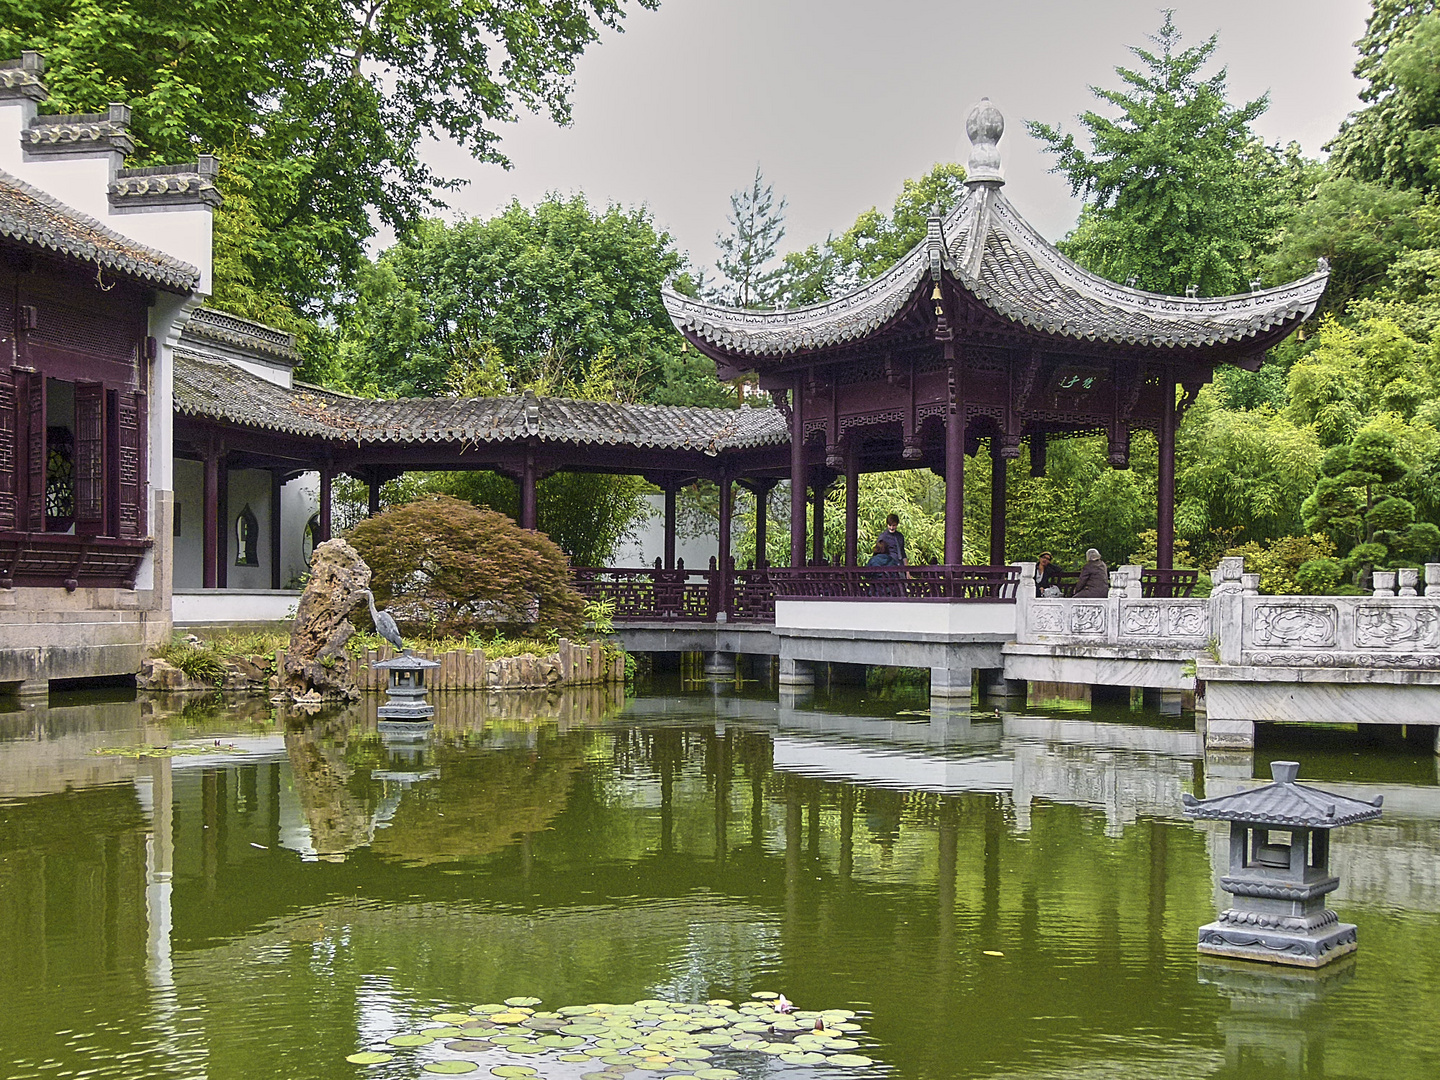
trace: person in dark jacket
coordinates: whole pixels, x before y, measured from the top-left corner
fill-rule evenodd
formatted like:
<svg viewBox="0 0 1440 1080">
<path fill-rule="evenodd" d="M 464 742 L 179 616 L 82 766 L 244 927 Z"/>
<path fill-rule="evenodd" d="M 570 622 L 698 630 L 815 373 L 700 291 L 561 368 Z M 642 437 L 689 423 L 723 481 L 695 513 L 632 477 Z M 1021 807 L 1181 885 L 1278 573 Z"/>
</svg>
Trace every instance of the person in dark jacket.
<svg viewBox="0 0 1440 1080">
<path fill-rule="evenodd" d="M 1059 569 L 1053 565 L 1051 553 L 1047 551 L 1041 553 L 1038 558 L 1035 576 L 1036 582 L 1037 595 L 1043 597 L 1057 597 L 1061 595 Z"/>
<path fill-rule="evenodd" d="M 1091 548 L 1086 551 L 1086 562 L 1080 571 L 1072 597 L 1077 598 L 1102 598 L 1108 596 L 1109 582 L 1108 568 L 1097 549 Z"/>
</svg>

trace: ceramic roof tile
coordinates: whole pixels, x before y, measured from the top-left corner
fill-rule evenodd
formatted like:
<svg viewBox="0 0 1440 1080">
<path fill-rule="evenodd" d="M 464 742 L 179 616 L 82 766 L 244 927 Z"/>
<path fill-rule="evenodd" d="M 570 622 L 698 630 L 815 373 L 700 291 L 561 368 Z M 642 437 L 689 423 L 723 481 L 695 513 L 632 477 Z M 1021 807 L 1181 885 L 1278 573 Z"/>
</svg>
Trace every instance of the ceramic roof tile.
<svg viewBox="0 0 1440 1080">
<path fill-rule="evenodd" d="M 36 247 L 46 249 L 177 292 L 189 292 L 199 283 L 200 272 L 196 267 L 130 239 L 9 174 L 0 170 L 0 235 Z"/>
<path fill-rule="evenodd" d="M 1184 797 L 1184 813 L 1195 818 L 1320 828 L 1332 828 L 1381 817 L 1381 796 L 1372 802 L 1365 802 L 1291 781 L 1278 781 L 1258 788 L 1199 801 L 1188 794 Z"/>
<path fill-rule="evenodd" d="M 578 445 L 612 445 L 718 453 L 724 450 L 788 443 L 788 427 L 782 414 L 776 409 L 718 409 L 625 404 L 538 397 L 361 399 L 301 384 L 292 390 L 264 380 L 230 363 L 181 349 L 176 354 L 174 402 L 177 413 L 310 438 L 367 443 L 507 442 L 533 436 L 548 442 Z"/>
<path fill-rule="evenodd" d="M 1163 348 L 1203 347 L 1242 341 L 1311 315 L 1329 279 L 1325 269 L 1289 285 L 1238 296 L 1215 298 L 1172 297 L 1119 286 L 1080 268 L 1042 238 L 998 192 L 977 184 L 940 225 L 945 245 L 944 266 L 957 283 L 1000 316 L 1039 332 L 1071 338 Z M 705 303 L 665 290 L 663 300 L 677 328 L 697 341 L 729 354 L 758 360 L 858 341 L 888 323 L 911 303 L 931 264 L 928 238 L 885 274 L 846 295 L 821 304 L 777 312 L 741 310 Z"/>
</svg>

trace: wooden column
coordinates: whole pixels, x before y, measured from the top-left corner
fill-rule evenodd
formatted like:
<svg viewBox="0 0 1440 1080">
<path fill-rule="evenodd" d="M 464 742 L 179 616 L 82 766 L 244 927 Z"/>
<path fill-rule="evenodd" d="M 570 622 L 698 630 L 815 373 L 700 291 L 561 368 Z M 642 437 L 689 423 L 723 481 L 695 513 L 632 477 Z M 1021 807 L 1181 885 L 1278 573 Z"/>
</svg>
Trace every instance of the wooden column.
<svg viewBox="0 0 1440 1080">
<path fill-rule="evenodd" d="M 1007 483 L 1006 460 L 1000 455 L 1000 440 L 998 436 L 991 438 L 990 452 L 991 464 L 990 562 L 991 566 L 1002 566 L 1007 564 L 1005 552 L 1006 546 L 1006 517 Z"/>
<path fill-rule="evenodd" d="M 217 449 L 210 444 L 205 450 L 203 463 L 202 556 L 202 587 L 208 589 L 217 588 L 217 561 L 220 512 L 219 507 L 219 457 Z"/>
<path fill-rule="evenodd" d="M 270 568 L 271 588 L 277 590 L 282 588 L 282 496 L 284 480 L 283 473 L 274 469 L 271 473 L 270 513 Z"/>
<path fill-rule="evenodd" d="M 537 472 L 533 452 L 526 452 L 520 484 L 520 526 L 528 530 L 536 530 L 538 518 L 537 497 Z"/>
<path fill-rule="evenodd" d="M 946 476 L 944 555 L 946 565 L 959 565 L 964 563 L 963 543 L 965 424 L 962 365 L 955 355 L 953 345 L 946 344 L 946 358 L 949 363 L 950 399 L 946 416 L 945 448 Z"/>
<path fill-rule="evenodd" d="M 858 488 L 859 484 L 858 449 L 853 435 L 847 441 L 844 449 L 845 469 L 845 539 L 844 562 L 847 567 L 857 566 L 858 548 Z"/>
<path fill-rule="evenodd" d="M 332 497 L 333 467 L 328 461 L 322 467 L 320 471 L 319 516 L 319 538 L 320 542 L 328 541 L 332 534 Z"/>
<path fill-rule="evenodd" d="M 672 482 L 667 482 L 664 486 L 664 541 L 663 564 L 666 570 L 674 569 L 676 556 L 677 500 L 677 486 Z"/>
<path fill-rule="evenodd" d="M 812 518 L 811 531 L 811 562 L 818 566 L 825 563 L 825 493 L 829 486 L 822 477 L 815 481 L 815 505 L 811 509 Z"/>
<path fill-rule="evenodd" d="M 228 588 L 229 540 L 233 526 L 230 512 L 228 486 L 228 455 L 222 445 L 217 455 L 217 505 L 216 586 L 221 589 Z"/>
<path fill-rule="evenodd" d="M 1172 376 L 1167 372 L 1161 378 L 1161 419 L 1158 437 L 1157 530 L 1157 568 L 1163 570 L 1173 569 L 1175 481 L 1175 384 Z"/>
<path fill-rule="evenodd" d="M 732 504 L 733 484 L 728 472 L 722 471 L 719 477 L 720 503 L 719 508 L 719 546 L 717 562 L 717 577 L 714 584 L 716 611 L 729 612 L 730 583 L 732 579 L 730 567 L 731 551 Z"/>
<path fill-rule="evenodd" d="M 804 443 L 804 375 L 802 371 L 794 376 L 792 388 L 791 447 L 791 527 L 790 562 L 792 567 L 803 567 L 805 562 L 806 518 L 806 492 L 807 488 Z"/>
<path fill-rule="evenodd" d="M 768 495 L 775 482 L 770 480 L 756 481 L 752 487 L 756 502 L 755 519 L 755 565 L 757 569 L 764 569 L 768 564 Z"/>
<path fill-rule="evenodd" d="M 377 469 L 370 474 L 367 489 L 368 500 L 367 505 L 367 516 L 374 517 L 379 513 L 381 508 L 380 501 L 381 488 L 385 478 Z"/>
</svg>

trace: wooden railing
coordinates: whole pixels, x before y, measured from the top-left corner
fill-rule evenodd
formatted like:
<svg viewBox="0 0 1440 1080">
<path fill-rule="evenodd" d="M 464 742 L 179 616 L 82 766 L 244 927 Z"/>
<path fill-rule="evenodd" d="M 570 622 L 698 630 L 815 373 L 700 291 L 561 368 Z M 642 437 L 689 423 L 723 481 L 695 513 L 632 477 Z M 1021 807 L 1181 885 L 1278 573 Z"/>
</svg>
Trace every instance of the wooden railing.
<svg viewBox="0 0 1440 1080">
<path fill-rule="evenodd" d="M 947 601 L 1014 602 L 1019 570 L 1012 567 L 950 567 L 878 568 L 813 567 L 732 570 L 726 582 L 716 570 L 659 570 L 636 568 L 574 568 L 574 585 L 587 599 L 610 598 L 615 604 L 615 622 L 665 621 L 714 621 L 722 610 L 728 622 L 773 623 L 776 597 L 791 599 L 812 598 Z"/>
<path fill-rule="evenodd" d="M 81 587 L 132 589 L 140 566 L 152 543 L 148 540 L 89 537 L 55 533 L 0 532 L 0 588 L 25 587 L 62 587 L 71 590 Z"/>
<path fill-rule="evenodd" d="M 775 596 L 780 599 L 832 598 L 837 599 L 955 601 L 1014 603 L 1019 577 L 1019 568 L 991 566 L 923 566 L 860 568 L 829 567 L 777 568 L 769 571 Z"/>
</svg>

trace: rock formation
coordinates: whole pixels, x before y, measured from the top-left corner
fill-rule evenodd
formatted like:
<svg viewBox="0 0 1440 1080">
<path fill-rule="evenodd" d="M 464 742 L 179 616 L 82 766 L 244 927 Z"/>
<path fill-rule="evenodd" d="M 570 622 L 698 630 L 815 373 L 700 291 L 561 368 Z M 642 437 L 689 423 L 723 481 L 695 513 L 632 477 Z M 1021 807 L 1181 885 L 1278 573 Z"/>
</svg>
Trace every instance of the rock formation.
<svg viewBox="0 0 1440 1080">
<path fill-rule="evenodd" d="M 355 630 L 348 616 L 356 607 L 364 604 L 371 577 L 370 569 L 355 550 L 342 539 L 333 539 L 316 546 L 311 564 L 309 581 L 299 603 L 281 676 L 283 690 L 292 695 L 319 694 L 325 697 L 358 698 L 358 694 L 349 676 L 343 649 Z"/>
</svg>

